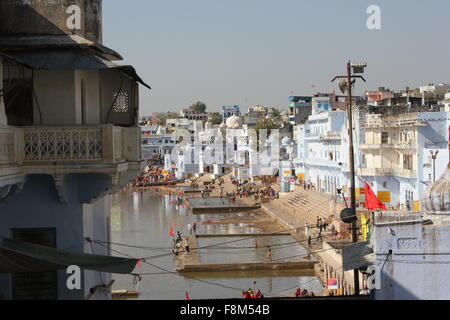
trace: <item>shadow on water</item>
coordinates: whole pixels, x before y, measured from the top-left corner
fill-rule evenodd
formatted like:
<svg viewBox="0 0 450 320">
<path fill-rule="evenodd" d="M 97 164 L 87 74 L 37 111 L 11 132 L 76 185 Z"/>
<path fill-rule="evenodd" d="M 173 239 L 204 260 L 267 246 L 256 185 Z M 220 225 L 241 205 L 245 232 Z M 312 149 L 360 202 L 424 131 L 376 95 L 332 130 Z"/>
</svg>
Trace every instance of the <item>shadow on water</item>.
<svg viewBox="0 0 450 320">
<path fill-rule="evenodd" d="M 292 295 L 295 291 L 295 285 L 301 282 L 301 287 L 311 291 L 320 292 L 322 287 L 320 283 L 314 276 L 303 271 L 224 272 L 216 273 L 192 273 L 187 277 L 177 274 L 169 274 L 154 266 L 173 272 L 179 259 L 171 254 L 172 239 L 169 234 L 170 225 L 175 225 L 174 234 L 178 230 L 184 235 L 188 234 L 186 226 L 197 222 L 197 234 L 240 233 L 254 233 L 259 231 L 244 224 L 214 225 L 201 223 L 212 216 L 192 215 L 187 207 L 177 207 L 173 200 L 177 198 L 145 191 L 139 192 L 123 192 L 114 197 L 111 215 L 111 233 L 114 255 L 122 254 L 137 257 L 147 257 L 147 263 L 142 263 L 133 271 L 137 274 L 144 274 L 138 288 L 140 299 L 170 299 L 181 300 L 185 298 L 185 291 L 189 292 L 191 299 L 237 298 L 241 297 L 241 290 L 251 288 L 260 289 L 267 295 Z M 274 245 L 273 258 L 282 258 L 307 253 L 302 246 L 292 244 L 293 239 L 287 236 L 265 236 L 257 239 L 260 249 L 255 250 L 255 239 L 246 238 L 242 241 L 224 244 L 224 242 L 239 240 L 241 238 L 206 238 L 198 239 L 198 246 L 215 246 L 210 248 L 200 250 L 200 262 L 242 261 L 264 261 L 266 254 L 264 247 L 269 244 Z M 113 290 L 125 289 L 132 290 L 136 288 L 131 275 L 112 275 L 115 282 Z M 188 277 L 195 277 L 212 283 L 205 283 Z M 220 214 L 213 219 L 224 218 Z"/>
</svg>

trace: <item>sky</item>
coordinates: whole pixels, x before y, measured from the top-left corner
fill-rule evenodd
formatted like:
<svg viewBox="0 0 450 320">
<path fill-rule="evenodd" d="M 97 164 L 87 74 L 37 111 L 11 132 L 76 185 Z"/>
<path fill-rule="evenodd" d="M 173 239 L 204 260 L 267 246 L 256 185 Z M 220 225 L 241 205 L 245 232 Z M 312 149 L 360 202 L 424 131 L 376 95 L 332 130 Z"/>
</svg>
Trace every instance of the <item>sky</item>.
<svg viewBox="0 0 450 320">
<path fill-rule="evenodd" d="M 121 53 L 125 60 L 121 63 L 134 65 L 141 77 L 153 87 L 150 91 L 141 86 L 141 115 L 157 112 L 177 111 L 198 101 L 206 102 L 209 111 L 218 111 L 224 105 L 240 105 L 244 112 L 250 106 L 258 104 L 287 109 L 290 95 L 310 95 L 316 92 L 329 92 L 338 86 L 330 82 L 334 76 L 345 74 L 347 61 L 366 61 L 368 66 L 364 75 L 367 83 L 357 82 L 356 94 L 383 86 L 394 90 L 434 83 L 450 83 L 450 0 L 205 0 L 103 0 L 103 43 Z M 381 30 L 368 30 L 367 25 L 369 5 L 378 5 L 381 10 Z"/>
</svg>

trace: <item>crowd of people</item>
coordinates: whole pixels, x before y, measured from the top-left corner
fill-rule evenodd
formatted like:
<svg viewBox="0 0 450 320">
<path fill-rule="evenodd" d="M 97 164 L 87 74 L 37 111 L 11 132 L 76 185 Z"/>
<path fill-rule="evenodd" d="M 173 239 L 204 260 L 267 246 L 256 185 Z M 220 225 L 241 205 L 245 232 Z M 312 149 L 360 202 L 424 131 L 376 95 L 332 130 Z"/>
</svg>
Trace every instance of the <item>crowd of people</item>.
<svg viewBox="0 0 450 320">
<path fill-rule="evenodd" d="M 160 167 L 155 167 L 148 165 L 146 166 L 145 166 L 140 175 L 134 179 L 133 179 L 132 183 L 133 187 L 143 187 L 160 182 L 165 180 L 166 178 L 162 173 L 162 171 Z"/>
<path fill-rule="evenodd" d="M 254 197 L 255 203 L 261 203 L 262 199 L 267 198 L 273 198 L 277 196 L 276 191 L 269 185 L 262 185 L 258 186 L 252 183 L 247 180 L 240 180 L 230 177 L 230 182 L 235 186 L 236 190 L 233 192 L 227 192 L 226 196 L 231 202 L 235 202 L 237 198 L 243 198 Z M 223 188 L 222 186 L 220 197 L 224 197 Z"/>
<path fill-rule="evenodd" d="M 264 296 L 260 290 L 257 290 L 256 295 L 251 288 L 246 291 L 243 291 L 243 299 L 262 299 L 266 298 Z"/>
</svg>

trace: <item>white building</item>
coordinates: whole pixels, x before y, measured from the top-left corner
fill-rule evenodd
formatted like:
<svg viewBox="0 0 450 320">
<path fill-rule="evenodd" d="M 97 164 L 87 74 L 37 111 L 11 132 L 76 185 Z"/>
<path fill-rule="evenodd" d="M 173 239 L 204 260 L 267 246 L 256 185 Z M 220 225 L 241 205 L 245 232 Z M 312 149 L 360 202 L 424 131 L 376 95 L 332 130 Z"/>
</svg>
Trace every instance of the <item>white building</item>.
<svg viewBox="0 0 450 320">
<path fill-rule="evenodd" d="M 6 299 L 103 299 L 111 297 L 111 272 L 131 273 L 137 260 L 108 258 L 110 250 L 86 239 L 110 242 L 110 215 L 111 195 L 118 191 L 140 172 L 142 165 L 140 151 L 140 132 L 137 122 L 139 105 L 138 83 L 143 83 L 131 66 L 119 66 L 112 61 L 122 59 L 119 54 L 101 44 L 101 0 L 89 1 L 82 5 L 83 27 L 76 32 L 65 30 L 67 16 L 66 9 L 73 1 L 54 1 L 43 6 L 40 1 L 32 0 L 25 3 L 4 1 L 0 3 L 0 53 L 0 93 L 0 238 L 0 292 L 0 296 Z M 70 265 L 80 265 L 81 289 L 71 291 L 67 286 L 68 275 L 65 269 Z M 85 254 L 101 255 L 102 267 Z M 67 254 L 68 250 L 78 255 Z"/>
<path fill-rule="evenodd" d="M 365 133 L 361 141 L 360 149 L 364 156 L 364 164 L 358 174 L 370 183 L 374 191 L 389 208 L 394 209 L 420 211 L 420 199 L 422 199 L 427 185 L 431 183 L 442 175 L 449 160 L 448 143 L 449 113 L 439 112 L 413 112 L 393 115 L 379 114 L 367 114 L 363 125 Z M 434 161 L 430 152 L 434 153 L 439 152 Z"/>
<path fill-rule="evenodd" d="M 370 243 L 374 253 L 367 257 L 368 264 L 372 266 L 373 277 L 372 294 L 373 298 L 379 300 L 450 300 L 450 291 L 448 287 L 448 279 L 450 275 L 450 254 L 448 248 L 450 229 L 450 164 L 445 176 L 427 189 L 421 213 L 407 214 L 391 213 L 376 216 Z"/>
<path fill-rule="evenodd" d="M 297 156 L 294 160 L 295 173 L 299 179 L 315 185 L 316 189 L 332 194 L 337 194 L 337 189 L 342 188 L 344 193 L 348 196 L 349 188 L 349 165 L 348 156 L 349 152 L 347 122 L 347 113 L 344 111 L 333 111 L 329 112 L 316 113 L 310 116 L 304 125 L 295 126 L 297 141 Z M 357 137 L 355 140 L 355 154 L 358 154 Z M 361 160 L 357 157 L 355 157 L 356 166 L 359 166 Z M 353 117 L 357 127 L 358 121 L 357 117 Z"/>
<path fill-rule="evenodd" d="M 429 84 L 431 85 L 423 86 L 422 86 L 419 88 L 420 94 L 424 95 L 425 94 L 431 94 L 436 97 L 442 97 L 447 93 L 450 91 L 450 85 L 448 84 L 439 84 L 435 85 L 433 84 Z"/>
</svg>

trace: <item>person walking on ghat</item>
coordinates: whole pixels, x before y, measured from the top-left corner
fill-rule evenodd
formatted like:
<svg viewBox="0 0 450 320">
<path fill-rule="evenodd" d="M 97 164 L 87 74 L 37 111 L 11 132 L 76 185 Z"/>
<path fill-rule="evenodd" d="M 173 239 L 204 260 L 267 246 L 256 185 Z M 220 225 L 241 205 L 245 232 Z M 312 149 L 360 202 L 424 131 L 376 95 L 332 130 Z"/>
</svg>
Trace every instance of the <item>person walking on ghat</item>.
<svg viewBox="0 0 450 320">
<path fill-rule="evenodd" d="M 190 249 L 189 242 L 187 238 L 185 240 L 185 251 L 188 255 L 190 251 L 189 251 Z"/>
<path fill-rule="evenodd" d="M 270 263 L 272 260 L 272 249 L 269 245 L 267 248 L 267 259 Z"/>
<path fill-rule="evenodd" d="M 197 226 L 197 225 L 195 222 L 193 225 L 193 230 L 194 234 L 196 234 Z"/>
<path fill-rule="evenodd" d="M 323 233 L 319 232 L 316 242 L 320 241 L 319 240 L 319 238 L 322 243 L 323 241 L 322 234 Z"/>
</svg>

